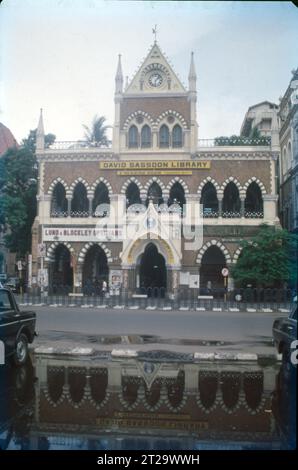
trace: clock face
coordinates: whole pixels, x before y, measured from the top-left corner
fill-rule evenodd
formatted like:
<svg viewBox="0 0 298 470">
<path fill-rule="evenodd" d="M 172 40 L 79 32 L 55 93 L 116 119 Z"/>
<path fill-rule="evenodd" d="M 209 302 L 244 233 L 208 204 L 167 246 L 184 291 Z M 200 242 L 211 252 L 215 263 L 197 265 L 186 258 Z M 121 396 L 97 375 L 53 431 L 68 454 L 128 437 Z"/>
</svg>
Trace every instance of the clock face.
<svg viewBox="0 0 298 470">
<path fill-rule="evenodd" d="M 163 80 L 163 79 L 162 75 L 158 72 L 153 72 L 149 77 L 149 84 L 154 87 L 158 87 L 162 84 Z"/>
</svg>

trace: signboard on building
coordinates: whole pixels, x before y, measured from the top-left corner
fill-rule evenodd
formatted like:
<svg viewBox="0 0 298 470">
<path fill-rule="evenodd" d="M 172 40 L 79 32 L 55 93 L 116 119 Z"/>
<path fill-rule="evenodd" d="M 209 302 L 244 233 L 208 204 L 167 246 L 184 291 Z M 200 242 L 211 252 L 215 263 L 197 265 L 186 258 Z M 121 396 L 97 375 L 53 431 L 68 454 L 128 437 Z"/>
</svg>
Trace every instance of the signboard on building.
<svg viewBox="0 0 298 470">
<path fill-rule="evenodd" d="M 66 227 L 53 226 L 49 227 L 43 227 L 43 241 L 51 241 L 84 242 L 113 241 L 122 241 L 123 237 L 123 232 L 122 228 L 108 227 L 98 227 L 100 228 L 92 227 L 88 228 L 78 227 Z"/>
<path fill-rule="evenodd" d="M 39 245 L 38 243 L 38 257 L 42 257 L 42 258 L 46 256 L 46 245 L 44 243 L 40 243 Z"/>
<path fill-rule="evenodd" d="M 46 269 L 39 269 L 38 271 L 38 275 L 37 280 L 39 287 L 47 287 L 48 285 L 48 270 Z"/>
<path fill-rule="evenodd" d="M 189 287 L 192 288 L 199 288 L 200 284 L 200 276 L 197 274 L 190 274 L 189 279 Z"/>
<path fill-rule="evenodd" d="M 110 289 L 120 289 L 122 284 L 122 271 L 120 270 L 110 270 L 109 275 L 109 283 Z"/>
<path fill-rule="evenodd" d="M 189 272 L 184 272 L 180 271 L 180 285 L 189 285 Z"/>
<path fill-rule="evenodd" d="M 156 160 L 147 160 L 143 161 L 137 160 L 130 161 L 103 161 L 99 162 L 100 169 L 107 170 L 129 170 L 131 171 L 150 170 L 199 170 L 210 169 L 211 165 L 211 161 L 196 161 L 190 160 L 186 161 L 172 160 L 162 160 L 164 161 Z"/>
</svg>

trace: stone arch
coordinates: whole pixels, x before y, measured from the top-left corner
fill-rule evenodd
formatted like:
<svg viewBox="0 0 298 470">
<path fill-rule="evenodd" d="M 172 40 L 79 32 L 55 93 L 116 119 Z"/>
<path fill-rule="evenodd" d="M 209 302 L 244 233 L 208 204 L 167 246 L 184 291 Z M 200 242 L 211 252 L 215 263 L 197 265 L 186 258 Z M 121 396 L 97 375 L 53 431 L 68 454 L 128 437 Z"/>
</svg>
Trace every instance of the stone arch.
<svg viewBox="0 0 298 470">
<path fill-rule="evenodd" d="M 238 247 L 235 252 L 233 256 L 233 260 L 232 263 L 235 264 L 236 264 L 241 253 L 243 248 L 242 247 Z"/>
<path fill-rule="evenodd" d="M 176 176 L 169 182 L 166 188 L 166 192 L 169 193 L 172 187 L 176 182 L 180 183 L 184 190 L 185 194 L 189 194 L 189 190 L 188 186 L 184 180 L 180 177 Z"/>
<path fill-rule="evenodd" d="M 162 193 L 167 192 L 166 190 L 166 186 L 165 185 L 158 177 L 154 176 L 155 177 L 150 178 L 146 183 L 144 187 L 145 194 L 146 193 L 147 193 L 152 183 L 156 182 L 160 187 L 162 191 Z"/>
<path fill-rule="evenodd" d="M 212 246 L 217 246 L 222 252 L 225 257 L 226 261 L 227 264 L 231 264 L 232 260 L 229 251 L 224 244 L 214 239 L 213 240 L 206 242 L 203 246 L 199 251 L 197 255 L 196 262 L 197 264 L 201 265 L 201 263 L 204 253 Z"/>
<path fill-rule="evenodd" d="M 130 177 L 130 178 L 126 180 L 122 186 L 120 193 L 124 195 L 126 194 L 126 191 L 130 183 L 135 183 L 138 187 L 141 193 L 143 189 L 143 187 L 139 180 L 135 177 Z"/>
<path fill-rule="evenodd" d="M 167 266 L 173 267 L 174 265 L 180 267 L 181 263 L 180 256 L 176 249 L 172 244 L 170 240 L 164 240 L 159 237 L 153 240 L 149 239 L 142 239 L 132 240 L 126 249 L 122 256 L 122 264 L 127 265 L 136 265 L 147 245 L 151 243 L 155 244 L 158 252 L 163 255 L 166 261 Z"/>
<path fill-rule="evenodd" d="M 78 263 L 83 263 L 87 252 L 92 246 L 97 245 L 103 250 L 107 258 L 108 263 L 113 261 L 111 251 L 104 243 L 98 242 L 89 242 L 88 244 L 87 242 L 81 250 L 78 256 Z"/>
<path fill-rule="evenodd" d="M 48 195 L 52 195 L 53 192 L 55 187 L 58 183 L 62 184 L 67 194 L 68 192 L 69 194 L 69 188 L 65 181 L 62 178 L 58 177 L 51 182 L 51 183 L 48 189 L 47 193 Z"/>
<path fill-rule="evenodd" d="M 107 179 L 103 177 L 100 177 L 91 185 L 90 192 L 92 192 L 93 197 L 95 192 L 95 191 L 98 185 L 98 184 L 103 183 L 105 184 L 108 190 L 109 196 L 110 198 L 113 193 L 112 187 L 108 180 Z"/>
<path fill-rule="evenodd" d="M 187 128 L 187 124 L 185 119 L 181 114 L 176 111 L 170 109 L 160 114 L 156 120 L 156 125 L 158 126 L 163 122 L 164 122 L 166 118 L 170 115 L 171 115 L 176 118 L 170 127 L 170 130 L 173 130 L 172 129 L 178 120 L 184 130 L 188 129 Z"/>
<path fill-rule="evenodd" d="M 52 262 L 54 261 L 54 254 L 55 250 L 59 245 L 63 245 L 69 250 L 72 255 L 74 254 L 74 249 L 70 243 L 66 242 L 56 241 L 57 242 L 53 242 L 47 249 L 45 261 Z"/>
<path fill-rule="evenodd" d="M 217 194 L 218 197 L 222 192 L 220 187 L 218 183 L 211 177 L 209 176 L 203 180 L 199 185 L 197 192 L 199 199 L 200 202 L 202 191 L 205 185 L 209 182 L 215 187 Z"/>
<path fill-rule="evenodd" d="M 242 191 L 242 192 L 246 194 L 246 192 L 249 186 L 252 182 L 255 182 L 259 187 L 261 191 L 262 195 L 262 196 L 266 195 L 266 189 L 262 181 L 255 177 L 251 177 L 244 185 Z"/>
<path fill-rule="evenodd" d="M 244 198 L 245 194 L 241 185 L 237 179 L 237 178 L 230 176 L 232 177 L 227 178 L 222 184 L 220 190 L 222 193 L 223 194 L 226 187 L 229 183 L 233 182 L 236 186 L 239 192 L 239 195 Z"/>
<path fill-rule="evenodd" d="M 139 125 L 136 119 L 137 119 L 138 116 L 142 116 L 144 118 L 145 122 L 141 122 L 142 127 L 146 122 L 152 126 L 154 125 L 154 120 L 149 113 L 139 110 L 130 114 L 126 119 L 123 126 L 123 130 L 127 131 L 129 127 L 132 122 L 137 125 L 138 128 L 139 126 Z"/>
<path fill-rule="evenodd" d="M 69 192 L 72 197 L 75 188 L 78 183 L 82 183 L 85 187 L 88 195 L 91 193 L 91 189 L 89 184 L 84 178 L 80 177 L 79 177 L 70 185 Z"/>
</svg>

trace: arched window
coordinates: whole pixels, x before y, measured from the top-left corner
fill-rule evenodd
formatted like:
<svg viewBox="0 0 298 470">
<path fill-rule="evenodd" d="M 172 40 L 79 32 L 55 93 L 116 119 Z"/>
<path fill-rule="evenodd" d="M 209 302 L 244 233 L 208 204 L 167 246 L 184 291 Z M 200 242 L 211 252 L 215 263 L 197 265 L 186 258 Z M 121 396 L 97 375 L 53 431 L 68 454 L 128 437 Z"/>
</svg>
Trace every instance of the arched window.
<svg viewBox="0 0 298 470">
<path fill-rule="evenodd" d="M 180 125 L 176 124 L 173 129 L 172 134 L 172 146 L 178 148 L 178 147 L 182 147 L 182 129 Z"/>
<path fill-rule="evenodd" d="M 142 148 L 146 148 L 151 147 L 151 131 L 149 126 L 148 125 L 144 125 L 141 131 L 141 146 Z"/>
<path fill-rule="evenodd" d="M 169 146 L 169 131 L 168 127 L 164 124 L 163 124 L 160 129 L 159 134 L 159 144 L 160 148 L 168 148 Z"/>
<path fill-rule="evenodd" d="M 134 125 L 133 125 L 129 128 L 128 139 L 128 144 L 129 148 L 134 148 L 138 147 L 138 130 L 136 126 Z"/>
<path fill-rule="evenodd" d="M 126 190 L 126 206 L 127 208 L 132 205 L 135 204 L 141 204 L 140 193 L 139 187 L 133 182 L 131 182 L 128 186 Z"/>
<path fill-rule="evenodd" d="M 204 205 L 203 206 L 203 217 L 207 217 L 214 218 L 218 217 L 218 202 L 216 190 L 214 186 L 211 182 L 207 182 L 204 186 L 202 190 L 200 204 Z"/>
<path fill-rule="evenodd" d="M 259 186 L 256 182 L 252 182 L 248 187 L 247 189 L 245 201 L 245 217 L 248 218 L 254 218 L 258 217 L 259 218 L 263 217 L 263 203 L 262 194 Z"/>
<path fill-rule="evenodd" d="M 223 207 L 223 217 L 229 218 L 232 217 L 239 217 L 241 216 L 240 212 L 241 204 L 238 188 L 234 182 L 229 182 L 231 183 L 228 183 L 224 191 L 223 204 L 222 209 Z"/>
<path fill-rule="evenodd" d="M 183 210 L 183 206 L 186 204 L 185 193 L 184 189 L 182 186 L 179 182 L 175 182 L 170 191 L 168 205 L 170 206 L 173 204 L 178 204 Z"/>
<path fill-rule="evenodd" d="M 150 205 L 149 204 L 149 201 L 152 200 L 153 204 L 155 204 L 159 205 L 163 203 L 162 192 L 162 191 L 158 183 L 154 182 L 153 182 L 149 188 L 147 197 L 146 206 Z"/>
<path fill-rule="evenodd" d="M 283 172 L 285 175 L 288 170 L 288 160 L 287 151 L 286 147 L 284 147 L 283 152 Z"/>
<path fill-rule="evenodd" d="M 71 203 L 71 214 L 72 216 L 81 217 L 87 217 L 89 214 L 88 210 L 89 208 L 89 202 L 87 196 L 87 191 L 83 183 L 79 182 L 76 186 L 74 190 L 73 197 Z"/>
<path fill-rule="evenodd" d="M 290 169 L 292 165 L 292 149 L 291 142 L 289 142 L 288 145 L 287 155 L 288 157 L 288 169 Z"/>
<path fill-rule="evenodd" d="M 93 215 L 101 217 L 107 216 L 108 214 L 108 207 L 110 203 L 110 201 L 108 189 L 106 185 L 102 182 L 101 182 L 97 185 L 92 203 L 92 211 Z"/>
<path fill-rule="evenodd" d="M 51 216 L 54 217 L 64 217 L 68 215 L 67 212 L 67 205 L 66 192 L 64 186 L 59 182 L 58 182 L 55 187 L 53 191 L 51 203 Z"/>
</svg>

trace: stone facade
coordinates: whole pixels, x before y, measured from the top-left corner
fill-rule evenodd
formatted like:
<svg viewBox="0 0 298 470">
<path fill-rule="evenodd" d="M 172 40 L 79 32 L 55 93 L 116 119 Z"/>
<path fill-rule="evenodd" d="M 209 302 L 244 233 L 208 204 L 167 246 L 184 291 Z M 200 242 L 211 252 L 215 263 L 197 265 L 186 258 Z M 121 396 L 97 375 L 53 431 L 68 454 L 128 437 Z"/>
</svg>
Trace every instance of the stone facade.
<svg viewBox="0 0 298 470">
<path fill-rule="evenodd" d="M 128 289 L 130 294 L 141 293 L 149 287 L 161 288 L 173 296 L 181 285 L 194 289 L 223 286 L 222 269 L 236 262 L 240 254 L 239 245 L 241 240 L 256 233 L 260 224 L 278 225 L 277 210 L 276 163 L 278 154 L 274 145 L 219 146 L 213 141 L 198 141 L 196 107 L 196 73 L 192 54 L 189 75 L 189 88 L 184 87 L 155 42 L 147 57 L 130 83 L 123 90 L 123 76 L 120 56 L 116 76 L 115 99 L 115 117 L 112 148 L 72 143 L 61 145 L 57 142 L 49 148 L 44 149 L 44 133 L 42 115 L 39 123 L 37 139 L 37 155 L 39 167 L 38 215 L 34 225 L 33 252 L 33 269 L 35 276 L 41 265 L 36 245 L 43 243 L 47 249 L 43 267 L 49 272 L 49 291 L 55 283 L 65 284 L 78 293 L 93 283 L 107 281 L 110 289 L 114 287 Z M 198 223 L 203 226 L 201 243 L 189 246 L 187 235 Z M 127 224 L 135 229 L 134 235 L 123 231 Z M 230 275 L 227 286 L 232 287 L 233 281 Z"/>
</svg>

